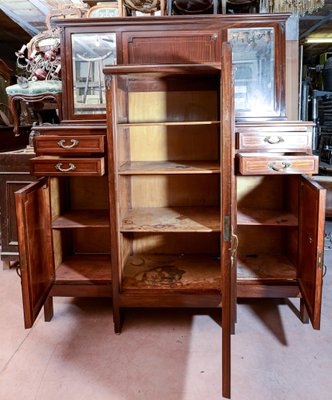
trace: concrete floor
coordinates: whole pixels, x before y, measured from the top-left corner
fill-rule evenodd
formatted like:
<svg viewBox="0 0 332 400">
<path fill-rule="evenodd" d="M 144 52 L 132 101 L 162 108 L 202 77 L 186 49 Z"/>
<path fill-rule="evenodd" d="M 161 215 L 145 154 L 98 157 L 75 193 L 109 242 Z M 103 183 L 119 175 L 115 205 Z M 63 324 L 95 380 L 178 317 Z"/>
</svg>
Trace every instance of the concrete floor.
<svg viewBox="0 0 332 400">
<path fill-rule="evenodd" d="M 19 279 L 14 270 L 3 271 L 0 265 L 0 400 L 214 400 L 221 399 L 221 333 L 219 311 L 214 311 L 207 315 L 188 310 L 137 310 L 127 312 L 123 332 L 119 337 L 113 333 L 112 312 L 109 302 L 103 299 L 55 298 L 55 316 L 51 322 L 45 324 L 42 314 L 31 330 L 24 330 Z M 303 325 L 296 316 L 292 304 L 298 307 L 298 299 L 290 304 L 269 300 L 249 301 L 238 306 L 237 334 L 232 338 L 232 400 L 332 400 L 332 243 L 327 240 L 325 262 L 330 269 L 325 277 L 324 286 L 321 331 L 314 331 L 310 325 Z M 328 230 L 332 230 L 332 223 L 327 223 Z"/>
</svg>

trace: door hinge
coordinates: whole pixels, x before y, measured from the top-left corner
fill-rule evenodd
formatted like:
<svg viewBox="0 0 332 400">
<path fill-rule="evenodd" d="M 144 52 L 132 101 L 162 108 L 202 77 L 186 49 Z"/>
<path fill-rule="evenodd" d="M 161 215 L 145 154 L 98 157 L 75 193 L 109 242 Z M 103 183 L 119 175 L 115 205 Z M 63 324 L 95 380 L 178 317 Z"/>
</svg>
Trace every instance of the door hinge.
<svg viewBox="0 0 332 400">
<path fill-rule="evenodd" d="M 224 216 L 223 227 L 223 233 L 224 241 L 230 241 L 231 234 L 230 217 L 231 216 Z"/>
</svg>

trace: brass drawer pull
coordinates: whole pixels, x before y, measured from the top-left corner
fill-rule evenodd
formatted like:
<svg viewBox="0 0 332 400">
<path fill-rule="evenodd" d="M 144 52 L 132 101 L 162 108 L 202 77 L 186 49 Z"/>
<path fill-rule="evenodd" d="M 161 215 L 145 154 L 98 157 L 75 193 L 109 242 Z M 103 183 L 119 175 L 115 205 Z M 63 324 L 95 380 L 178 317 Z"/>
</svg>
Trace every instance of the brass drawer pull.
<svg viewBox="0 0 332 400">
<path fill-rule="evenodd" d="M 71 149 L 79 145 L 79 141 L 75 139 L 71 139 L 70 141 L 72 143 L 69 145 L 65 145 L 66 141 L 67 140 L 63 139 L 57 142 L 58 146 L 64 149 Z"/>
<path fill-rule="evenodd" d="M 276 166 L 277 162 L 272 162 L 268 164 L 268 167 L 272 169 L 273 170 L 278 172 L 283 171 L 290 167 L 291 165 L 291 163 L 289 162 L 281 162 L 282 166 L 281 168 L 280 166 L 280 168 Z"/>
<path fill-rule="evenodd" d="M 67 168 L 62 168 L 63 163 L 59 163 L 55 165 L 55 167 L 58 171 L 63 172 L 67 172 L 74 171 L 76 168 L 76 166 L 72 163 L 67 164 L 70 166 Z"/>
<path fill-rule="evenodd" d="M 284 139 L 280 136 L 269 136 L 265 137 L 264 141 L 270 144 L 278 144 L 284 142 Z"/>
</svg>

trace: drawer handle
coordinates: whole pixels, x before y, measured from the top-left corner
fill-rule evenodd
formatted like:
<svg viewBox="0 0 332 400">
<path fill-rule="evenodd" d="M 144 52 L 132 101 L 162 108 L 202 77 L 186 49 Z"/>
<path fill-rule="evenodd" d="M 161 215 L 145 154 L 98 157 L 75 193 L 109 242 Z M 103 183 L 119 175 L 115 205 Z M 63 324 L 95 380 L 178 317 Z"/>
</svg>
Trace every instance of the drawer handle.
<svg viewBox="0 0 332 400">
<path fill-rule="evenodd" d="M 264 141 L 270 144 L 278 144 L 284 142 L 284 139 L 280 136 L 269 136 L 265 137 Z"/>
<path fill-rule="evenodd" d="M 281 168 L 280 166 L 280 168 L 276 166 L 277 162 L 272 162 L 268 164 L 268 167 L 272 169 L 273 170 L 278 172 L 283 171 L 290 167 L 291 165 L 291 163 L 289 162 L 281 162 L 282 166 Z"/>
<path fill-rule="evenodd" d="M 67 164 L 70 166 L 67 168 L 62 168 L 63 163 L 59 163 L 55 165 L 55 167 L 58 171 L 63 172 L 67 172 L 74 171 L 76 168 L 76 166 L 72 163 Z"/>
<path fill-rule="evenodd" d="M 67 140 L 63 139 L 57 142 L 58 146 L 64 149 L 71 149 L 79 145 L 79 141 L 75 139 L 71 139 L 70 141 L 72 143 L 69 145 L 65 145 L 66 141 Z"/>
</svg>

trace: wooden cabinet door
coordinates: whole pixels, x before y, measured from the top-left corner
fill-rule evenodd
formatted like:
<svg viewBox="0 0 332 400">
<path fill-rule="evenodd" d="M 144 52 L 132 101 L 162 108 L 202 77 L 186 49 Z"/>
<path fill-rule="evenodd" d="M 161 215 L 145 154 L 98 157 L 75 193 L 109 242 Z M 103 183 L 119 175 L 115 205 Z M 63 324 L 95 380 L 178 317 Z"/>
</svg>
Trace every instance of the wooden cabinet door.
<svg viewBox="0 0 332 400">
<path fill-rule="evenodd" d="M 189 63 L 203 63 L 218 62 L 220 59 L 220 29 L 197 31 L 197 28 L 193 30 L 169 30 L 151 31 L 151 30 L 131 32 L 125 32 L 123 41 L 124 47 L 123 55 L 124 59 L 124 64 L 142 64 Z"/>
<path fill-rule="evenodd" d="M 321 300 L 322 296 L 323 258 L 324 248 L 324 231 L 326 190 L 320 187 L 317 183 L 302 176 L 300 183 L 300 209 L 299 222 L 300 226 L 299 241 L 300 248 L 299 251 L 299 264 L 298 279 L 300 288 L 313 328 L 320 329 Z"/>
<path fill-rule="evenodd" d="M 235 291 L 236 275 L 234 274 L 235 268 L 235 250 L 236 244 L 234 240 L 235 221 L 234 198 L 235 185 L 234 168 L 234 113 L 233 80 L 231 46 L 227 43 L 223 43 L 222 50 L 221 87 L 221 107 L 220 114 L 221 126 L 220 145 L 221 173 L 221 206 L 222 230 L 221 247 L 222 261 L 221 265 L 222 269 L 222 357 L 223 379 L 222 386 L 223 396 L 229 398 L 230 396 L 231 337 L 231 333 L 233 329 L 235 306 Z"/>
<path fill-rule="evenodd" d="M 48 180 L 44 178 L 25 187 L 15 193 L 17 223 L 20 260 L 22 291 L 24 313 L 25 327 L 30 329 L 36 319 L 48 296 L 54 280 L 54 270 L 52 246 L 50 203 Z"/>
</svg>

